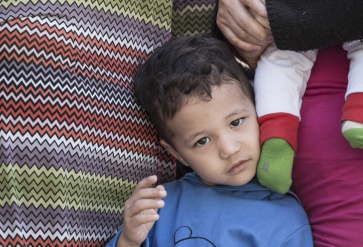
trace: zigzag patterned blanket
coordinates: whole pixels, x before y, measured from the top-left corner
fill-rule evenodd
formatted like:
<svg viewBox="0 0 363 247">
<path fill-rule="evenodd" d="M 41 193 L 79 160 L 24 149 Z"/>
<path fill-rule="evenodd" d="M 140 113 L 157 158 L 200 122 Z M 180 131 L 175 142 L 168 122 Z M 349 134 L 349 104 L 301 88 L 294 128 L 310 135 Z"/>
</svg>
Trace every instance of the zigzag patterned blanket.
<svg viewBox="0 0 363 247">
<path fill-rule="evenodd" d="M 82 1 L 66 0 L 42 1 L 38 0 L 0 1 L 0 208 L 0 246 L 104 246 L 122 224 L 123 205 L 140 179 L 151 174 L 157 174 L 161 182 L 173 180 L 175 171 L 173 161 L 159 145 L 157 135 L 147 116 L 134 102 L 132 90 L 133 82 L 132 78 L 139 66 L 154 50 L 171 38 L 172 34 L 176 36 L 196 34 L 211 29 L 215 0 L 162 0 L 86 0 Z"/>
</svg>

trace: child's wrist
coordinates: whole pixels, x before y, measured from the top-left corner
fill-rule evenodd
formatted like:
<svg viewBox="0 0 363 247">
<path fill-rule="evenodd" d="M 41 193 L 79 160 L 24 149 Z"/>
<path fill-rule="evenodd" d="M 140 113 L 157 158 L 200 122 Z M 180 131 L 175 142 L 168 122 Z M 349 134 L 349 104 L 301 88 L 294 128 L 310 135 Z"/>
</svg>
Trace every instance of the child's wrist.
<svg viewBox="0 0 363 247">
<path fill-rule="evenodd" d="M 129 242 L 125 236 L 124 237 L 124 232 L 121 232 L 120 236 L 117 242 L 117 247 L 139 247 L 142 245 L 138 244 L 134 245 L 130 243 Z"/>
</svg>

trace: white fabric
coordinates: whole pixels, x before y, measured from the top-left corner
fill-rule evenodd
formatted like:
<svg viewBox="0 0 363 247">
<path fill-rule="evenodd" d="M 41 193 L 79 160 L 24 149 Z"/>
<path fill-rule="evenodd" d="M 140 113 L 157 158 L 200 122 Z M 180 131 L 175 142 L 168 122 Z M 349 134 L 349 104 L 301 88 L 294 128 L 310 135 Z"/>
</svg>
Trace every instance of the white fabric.
<svg viewBox="0 0 363 247">
<path fill-rule="evenodd" d="M 345 100 L 350 94 L 357 93 L 362 93 L 363 91 L 363 43 L 360 41 L 356 41 L 352 42 L 348 42 L 343 44 L 343 48 L 348 51 L 348 55 L 347 56 L 350 60 L 350 68 L 348 76 L 348 86 L 347 91 L 345 96 Z"/>
<path fill-rule="evenodd" d="M 284 51 L 278 49 L 273 42 L 265 51 L 261 56 L 256 69 L 254 84 L 256 104 L 256 110 L 259 117 L 269 114 L 276 113 L 288 113 L 300 118 L 300 110 L 303 96 L 305 92 L 307 83 L 311 73 L 311 69 L 316 59 L 317 54 L 317 50 L 312 50 L 305 52 Z M 346 96 L 353 93 L 363 92 L 363 84 L 361 81 L 360 73 L 363 74 L 363 43 L 359 41 L 344 43 L 343 48 L 348 51 L 348 57 L 350 60 L 350 69 L 348 77 L 349 81 Z"/>
<path fill-rule="evenodd" d="M 352 121 L 344 121 L 342 124 L 342 132 L 344 132 L 351 129 L 363 129 L 363 124 L 361 123 L 356 122 Z"/>
<path fill-rule="evenodd" d="M 300 118 L 300 109 L 302 101 L 301 99 L 305 92 L 307 82 L 310 76 L 311 70 L 316 58 L 317 52 L 316 50 L 298 53 L 293 51 L 284 51 L 277 49 L 276 45 L 273 43 L 268 46 L 263 54 L 262 54 L 257 66 L 254 83 L 256 103 L 256 108 L 258 117 L 273 113 L 288 113 L 296 116 Z"/>
</svg>

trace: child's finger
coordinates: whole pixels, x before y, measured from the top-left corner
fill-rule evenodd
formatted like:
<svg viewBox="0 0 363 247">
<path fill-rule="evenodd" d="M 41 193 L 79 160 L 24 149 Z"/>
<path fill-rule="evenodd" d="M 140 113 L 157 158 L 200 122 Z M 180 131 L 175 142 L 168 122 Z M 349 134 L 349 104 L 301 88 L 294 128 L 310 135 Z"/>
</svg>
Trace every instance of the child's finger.
<svg viewBox="0 0 363 247">
<path fill-rule="evenodd" d="M 161 190 L 165 190 L 164 186 L 163 185 L 159 185 L 154 188 Z"/>
<path fill-rule="evenodd" d="M 159 189 L 160 187 L 158 188 L 147 188 L 139 190 L 138 192 L 134 194 L 135 196 L 135 200 L 146 199 L 150 199 L 163 198 L 165 197 L 167 193 L 165 189 Z"/>
<path fill-rule="evenodd" d="M 140 199 L 142 200 L 137 200 L 132 203 L 128 208 L 127 211 L 125 209 L 125 217 L 133 217 L 138 214 L 140 214 L 147 210 L 151 210 L 155 212 L 159 209 L 163 207 L 164 207 L 165 204 L 163 200 L 155 199 Z"/>
<path fill-rule="evenodd" d="M 134 191 L 134 193 L 135 193 L 141 189 L 145 188 L 149 188 L 151 186 L 155 183 L 157 182 L 157 177 L 156 175 L 152 175 L 152 176 L 147 177 L 141 180 L 137 185 Z"/>
<path fill-rule="evenodd" d="M 156 195 L 154 199 L 161 199 L 167 196 L 167 193 L 164 187 L 165 186 L 159 185 L 156 187 L 154 188 L 158 190 L 157 197 Z"/>
<path fill-rule="evenodd" d="M 151 209 L 155 208 L 156 209 L 163 207 L 164 203 L 165 202 L 161 199 L 166 196 L 166 191 L 155 188 L 144 188 L 146 189 L 141 189 L 132 195 L 125 203 L 125 217 L 131 217 L 136 214 L 140 213 L 142 210 Z"/>
<path fill-rule="evenodd" d="M 159 215 L 156 213 L 152 214 L 139 214 L 134 216 L 131 221 L 133 221 L 130 223 L 137 225 L 145 224 L 157 221 L 159 219 Z"/>
<path fill-rule="evenodd" d="M 166 191 L 164 187 L 165 186 L 159 185 L 155 188 L 150 187 L 150 185 L 152 185 L 156 178 L 156 176 L 151 176 L 142 180 L 137 186 L 132 195 L 126 202 L 125 207 L 127 207 L 127 205 L 132 203 L 137 200 L 144 199 L 160 199 L 165 197 L 166 195 Z"/>
</svg>

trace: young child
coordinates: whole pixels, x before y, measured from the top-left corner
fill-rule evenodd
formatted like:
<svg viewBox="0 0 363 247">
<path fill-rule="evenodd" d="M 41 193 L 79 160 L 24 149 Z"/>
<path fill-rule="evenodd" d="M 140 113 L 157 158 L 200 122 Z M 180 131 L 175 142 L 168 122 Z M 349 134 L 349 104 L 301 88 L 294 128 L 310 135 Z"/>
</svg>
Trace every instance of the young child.
<svg viewBox="0 0 363 247">
<path fill-rule="evenodd" d="M 176 181 L 150 188 L 156 181 L 156 176 L 147 177 L 138 184 L 133 194 L 125 203 L 124 226 L 108 246 L 280 246 L 313 246 L 311 229 L 306 215 L 299 202 L 292 193 L 280 194 L 261 186 L 255 178 L 256 168 L 260 153 L 259 134 L 259 126 L 255 110 L 252 87 L 226 45 L 222 42 L 205 34 L 196 36 L 180 37 L 168 42 L 160 48 L 142 65 L 135 78 L 135 94 L 142 107 L 146 110 L 161 136 L 161 144 L 177 159 L 186 166 L 190 166 L 195 172 L 188 174 Z"/>
<path fill-rule="evenodd" d="M 261 56 L 255 73 L 254 86 L 256 97 L 256 108 L 260 125 L 262 150 L 260 159 L 257 170 L 257 176 L 261 184 L 271 189 L 281 193 L 286 193 L 290 188 L 292 181 L 291 176 L 294 157 L 297 150 L 297 142 L 300 117 L 300 110 L 302 102 L 302 98 L 305 92 L 308 80 L 317 55 L 318 50 L 311 50 L 303 52 L 297 52 L 286 50 L 279 50 L 275 43 L 270 44 Z M 350 71 L 348 77 L 348 87 L 345 97 L 346 101 L 342 111 L 341 123 L 342 125 L 342 133 L 352 147 L 363 149 L 363 86 L 362 79 L 360 75 L 363 68 L 363 43 L 359 40 L 342 44 L 343 48 L 347 51 L 347 55 L 350 60 Z M 262 18 L 256 18 L 264 27 L 269 28 L 269 24 Z"/>
</svg>

